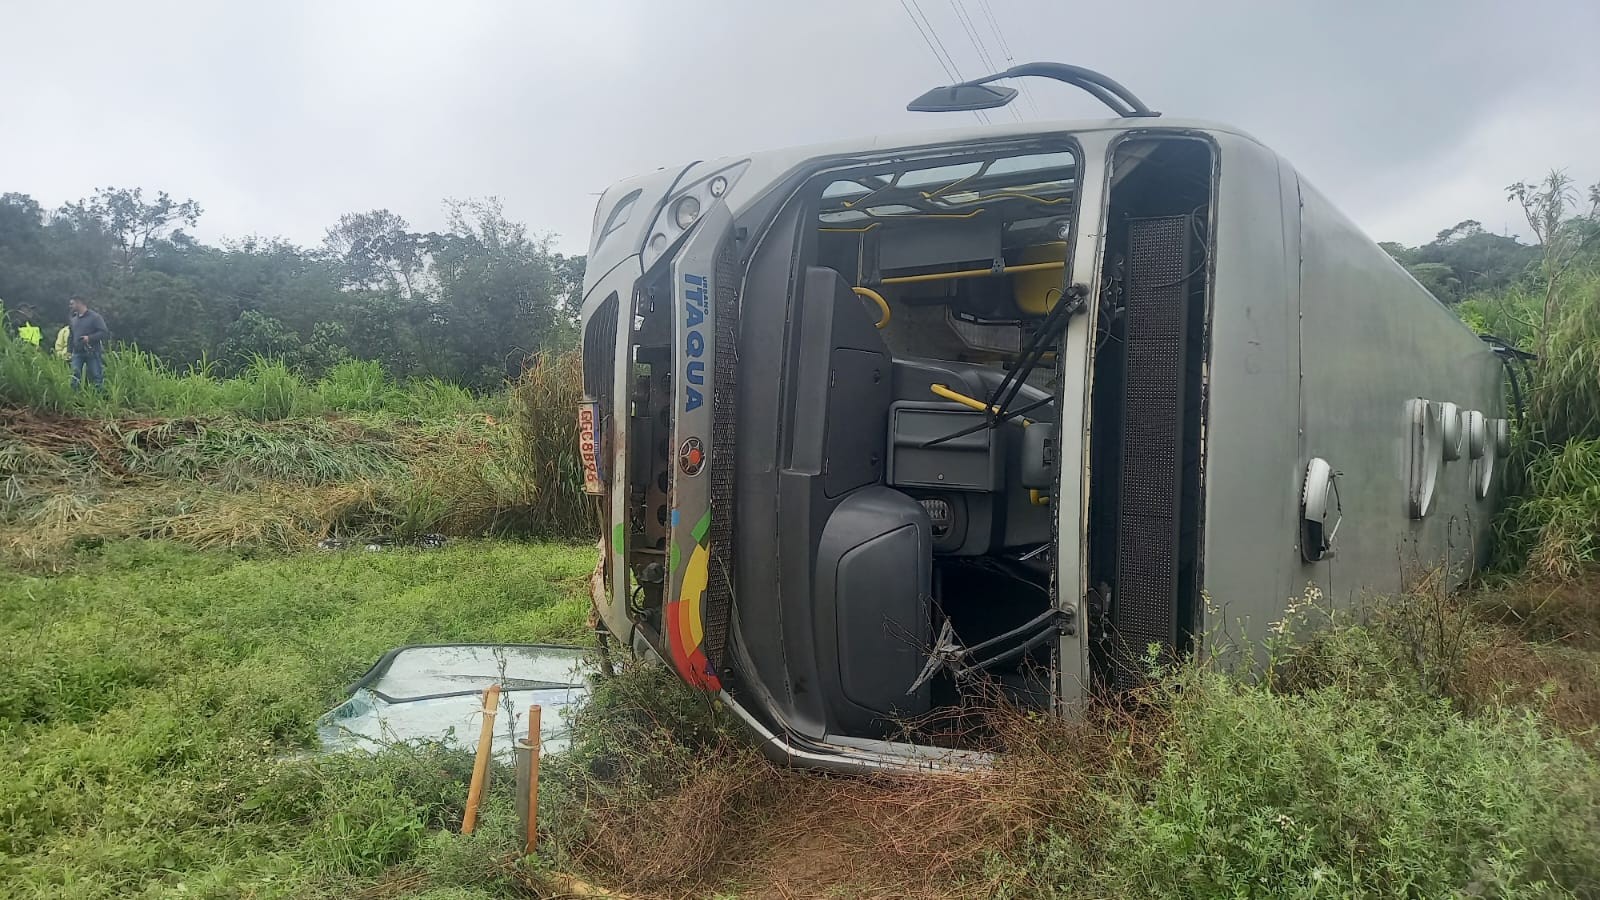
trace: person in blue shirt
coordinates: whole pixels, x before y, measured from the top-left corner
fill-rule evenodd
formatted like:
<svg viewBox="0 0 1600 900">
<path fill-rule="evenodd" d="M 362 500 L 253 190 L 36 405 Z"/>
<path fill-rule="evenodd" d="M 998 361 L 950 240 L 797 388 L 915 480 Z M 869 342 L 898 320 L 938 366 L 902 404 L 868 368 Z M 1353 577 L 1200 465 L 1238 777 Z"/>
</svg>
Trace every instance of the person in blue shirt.
<svg viewBox="0 0 1600 900">
<path fill-rule="evenodd" d="M 104 376 L 103 353 L 109 334 L 103 316 L 90 309 L 81 297 L 75 297 L 70 300 L 69 342 L 72 377 L 71 382 L 74 389 L 80 389 L 85 370 L 96 389 L 102 388 Z"/>
</svg>

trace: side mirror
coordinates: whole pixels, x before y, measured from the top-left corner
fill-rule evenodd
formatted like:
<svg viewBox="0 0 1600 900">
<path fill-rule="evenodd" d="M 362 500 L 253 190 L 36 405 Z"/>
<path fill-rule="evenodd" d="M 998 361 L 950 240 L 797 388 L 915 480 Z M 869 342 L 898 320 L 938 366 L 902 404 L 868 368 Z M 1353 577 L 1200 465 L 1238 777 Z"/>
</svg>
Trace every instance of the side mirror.
<svg viewBox="0 0 1600 900">
<path fill-rule="evenodd" d="M 1338 474 L 1323 458 L 1312 458 L 1307 465 L 1302 492 L 1301 554 L 1304 560 L 1312 563 L 1331 558 L 1335 555 L 1334 542 L 1342 517 L 1342 506 L 1337 487 Z"/>
<path fill-rule="evenodd" d="M 959 84 L 950 86 L 938 87 L 928 91 L 907 105 L 906 110 L 916 112 L 947 112 L 985 110 L 1002 107 L 1016 97 L 1018 91 L 1014 88 L 990 85 Z"/>
<path fill-rule="evenodd" d="M 1034 422 L 1024 430 L 1021 463 L 1021 482 L 1024 487 L 1033 490 L 1052 490 L 1055 484 L 1057 463 L 1056 424 L 1047 422 Z"/>
</svg>

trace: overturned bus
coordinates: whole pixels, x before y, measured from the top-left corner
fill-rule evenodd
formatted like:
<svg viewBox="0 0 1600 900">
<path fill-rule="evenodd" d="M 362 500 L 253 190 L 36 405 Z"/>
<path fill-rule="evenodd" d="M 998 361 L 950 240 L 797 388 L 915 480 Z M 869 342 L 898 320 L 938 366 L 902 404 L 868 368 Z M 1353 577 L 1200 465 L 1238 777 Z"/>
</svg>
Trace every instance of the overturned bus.
<svg viewBox="0 0 1600 900">
<path fill-rule="evenodd" d="M 939 764 L 962 753 L 962 740 L 930 725 L 996 687 L 1012 702 L 1066 714 L 1135 685 L 1153 661 L 1202 651 L 1214 635 L 1258 639 L 1312 588 L 1334 604 L 1399 589 L 1409 571 L 1443 569 L 1459 580 L 1483 554 L 1507 442 L 1500 358 L 1270 149 L 1230 126 L 1158 117 L 1108 78 L 1068 66 L 1038 63 L 997 75 L 1048 74 L 1088 90 L 1114 109 L 1112 120 L 966 128 L 700 161 L 621 182 L 604 193 L 595 216 L 582 314 L 584 396 L 578 422 L 587 490 L 603 498 L 603 565 L 594 587 L 600 620 L 619 641 L 658 653 L 690 684 L 720 696 L 780 759 L 840 771 Z M 1003 102 L 1015 91 L 972 83 L 929 92 L 912 109 L 969 109 Z"/>
</svg>

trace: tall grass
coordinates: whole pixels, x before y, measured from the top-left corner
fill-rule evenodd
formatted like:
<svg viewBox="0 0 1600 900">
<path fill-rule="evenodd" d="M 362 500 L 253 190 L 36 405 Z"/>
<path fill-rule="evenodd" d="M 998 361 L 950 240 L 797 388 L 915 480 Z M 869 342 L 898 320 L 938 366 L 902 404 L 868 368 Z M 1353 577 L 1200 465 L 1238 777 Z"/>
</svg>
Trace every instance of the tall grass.
<svg viewBox="0 0 1600 900">
<path fill-rule="evenodd" d="M 128 355 L 120 378 L 104 392 L 69 398 L 79 411 L 95 408 L 102 418 L 53 418 L 9 410 L 9 434 L 0 439 L 0 562 L 57 571 L 72 564 L 78 550 L 130 537 L 161 537 L 192 546 L 282 551 L 304 548 L 327 536 L 408 541 L 435 532 L 453 536 L 512 535 L 591 542 L 598 527 L 595 503 L 583 493 L 572 422 L 579 395 L 579 362 L 572 356 L 553 357 L 538 365 L 502 399 L 476 398 L 454 385 L 425 381 L 402 388 L 385 381 L 371 364 L 347 364 L 312 388 L 276 361 L 258 360 L 238 378 L 219 380 L 202 371 L 175 375 L 147 356 Z M 130 404 L 186 418 L 116 419 L 113 412 Z M 338 407 L 362 409 L 355 417 L 321 416 Z M 208 408 L 229 410 L 225 417 L 199 413 Z"/>
<path fill-rule="evenodd" d="M 593 535 L 598 529 L 598 508 L 594 499 L 583 492 L 583 472 L 576 439 L 576 412 L 582 396 L 582 362 L 577 352 L 543 357 L 515 385 L 510 395 L 518 464 L 537 491 L 533 506 L 534 515 L 567 535 Z"/>
<path fill-rule="evenodd" d="M 1516 371 L 1523 377 L 1526 418 L 1515 431 L 1515 449 L 1507 464 L 1505 483 L 1514 495 L 1508 498 L 1497 523 L 1499 565 L 1506 570 L 1530 569 L 1538 577 L 1572 578 L 1586 567 L 1600 563 L 1600 270 L 1570 272 L 1561 289 L 1559 303 L 1547 340 L 1548 356 Z M 1460 305 L 1461 317 L 1480 332 L 1495 334 L 1528 351 L 1538 347 L 1543 291 L 1519 285 L 1498 295 L 1474 297 Z"/>
<path fill-rule="evenodd" d="M 1540 440 L 1552 447 L 1574 440 L 1600 439 L 1600 273 L 1587 273 L 1565 286 L 1559 315 L 1549 339 L 1549 356 L 1538 364 L 1539 380 L 1532 392 L 1531 412 L 1538 427 Z"/>
<path fill-rule="evenodd" d="M 1574 577 L 1587 565 L 1600 563 L 1600 440 L 1577 440 L 1567 442 L 1534 455 L 1527 469 L 1523 496 L 1512 498 L 1498 523 L 1503 552 L 1538 576 L 1562 578 Z"/>
<path fill-rule="evenodd" d="M 38 350 L 19 340 L 11 339 L 0 331 L 0 402 L 12 405 L 30 407 L 55 414 L 71 407 L 74 398 L 70 386 L 70 375 L 66 365 L 58 360 L 51 360 Z"/>
<path fill-rule="evenodd" d="M 317 392 L 329 407 L 342 410 L 376 411 L 395 408 L 401 394 L 397 386 L 388 379 L 380 364 L 374 361 L 352 360 L 335 365 L 317 385 Z"/>
<path fill-rule="evenodd" d="M 461 387 L 433 378 L 399 384 L 388 377 L 377 362 L 349 360 L 334 367 L 319 381 L 309 382 L 279 359 L 257 357 L 233 378 L 219 378 L 210 362 L 202 361 L 179 372 L 153 355 L 128 346 L 106 352 L 104 390 L 72 391 L 68 363 L 16 340 L 0 337 L 0 403 L 55 414 L 67 413 L 103 417 L 141 415 L 164 416 L 237 416 L 258 421 L 272 421 L 334 413 L 369 413 L 437 419 L 478 414 L 495 405 Z"/>
</svg>

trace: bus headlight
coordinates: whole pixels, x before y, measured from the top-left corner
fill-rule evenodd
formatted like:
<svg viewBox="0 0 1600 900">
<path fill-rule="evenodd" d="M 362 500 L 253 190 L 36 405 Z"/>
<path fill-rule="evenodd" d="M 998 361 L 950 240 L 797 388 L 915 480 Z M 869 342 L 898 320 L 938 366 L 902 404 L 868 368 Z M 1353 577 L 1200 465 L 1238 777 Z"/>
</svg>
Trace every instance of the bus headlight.
<svg viewBox="0 0 1600 900">
<path fill-rule="evenodd" d="M 701 207 L 699 199 L 691 193 L 680 198 L 673 204 L 673 216 L 675 224 L 681 229 L 686 230 L 691 227 L 700 215 Z"/>
<path fill-rule="evenodd" d="M 649 269 L 695 226 L 706 209 L 718 202 L 725 200 L 749 164 L 749 160 L 742 160 L 719 170 L 710 176 L 680 187 L 660 209 L 652 226 L 645 234 L 651 235 L 641 246 L 643 268 Z"/>
</svg>

